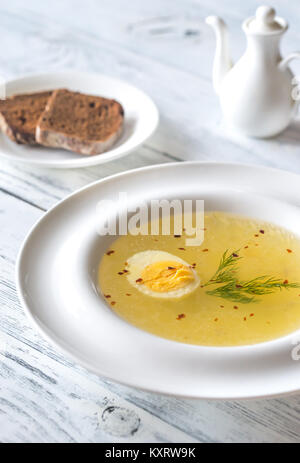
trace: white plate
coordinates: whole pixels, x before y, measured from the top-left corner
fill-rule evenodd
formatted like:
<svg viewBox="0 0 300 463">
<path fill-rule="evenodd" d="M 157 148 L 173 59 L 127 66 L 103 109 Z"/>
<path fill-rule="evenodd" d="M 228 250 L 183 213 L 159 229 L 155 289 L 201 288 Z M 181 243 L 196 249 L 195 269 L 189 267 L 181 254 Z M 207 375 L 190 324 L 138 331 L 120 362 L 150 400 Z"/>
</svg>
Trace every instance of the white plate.
<svg viewBox="0 0 300 463">
<path fill-rule="evenodd" d="M 278 223 L 294 231 L 300 230 L 300 177 L 288 172 L 265 168 L 232 164 L 185 162 L 143 168 L 116 175 L 92 184 L 71 195 L 48 212 L 33 228 L 26 239 L 19 255 L 17 266 L 17 287 L 20 298 L 27 314 L 43 335 L 76 361 L 95 373 L 125 384 L 151 391 L 187 397 L 221 399 L 264 397 L 290 393 L 300 390 L 300 363 L 291 358 L 293 334 L 270 342 L 240 347 L 207 347 L 188 345 L 166 340 L 147 333 L 128 324 L 109 309 L 97 292 L 97 269 L 100 258 L 111 242 L 112 238 L 97 235 L 95 227 L 95 214 L 97 202 L 101 199 L 116 199 L 119 191 L 126 191 L 130 197 L 142 199 L 161 198 L 194 198 L 205 199 L 206 209 L 222 209 Z"/>
<path fill-rule="evenodd" d="M 103 154 L 88 156 L 77 154 L 66 150 L 16 144 L 0 132 L 0 156 L 15 161 L 56 168 L 69 168 L 91 166 L 114 160 L 127 154 L 145 142 L 156 129 L 159 117 L 157 108 L 153 102 L 146 94 L 134 87 L 122 81 L 100 74 L 87 73 L 74 71 L 66 71 L 23 77 L 6 83 L 6 96 L 18 93 L 25 93 L 58 88 L 65 88 L 90 94 L 116 99 L 123 105 L 125 113 L 124 126 L 124 131 L 121 137 L 111 149 Z"/>
</svg>

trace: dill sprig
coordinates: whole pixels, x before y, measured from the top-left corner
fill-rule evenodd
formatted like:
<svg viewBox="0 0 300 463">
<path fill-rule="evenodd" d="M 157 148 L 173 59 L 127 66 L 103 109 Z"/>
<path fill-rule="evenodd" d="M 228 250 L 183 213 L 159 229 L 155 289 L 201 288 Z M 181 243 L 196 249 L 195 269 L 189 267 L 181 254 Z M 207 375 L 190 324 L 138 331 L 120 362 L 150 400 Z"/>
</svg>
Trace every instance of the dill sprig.
<svg viewBox="0 0 300 463">
<path fill-rule="evenodd" d="M 232 252 L 234 253 L 228 254 L 230 250 L 226 250 L 222 256 L 218 267 L 215 273 L 212 277 L 204 286 L 207 286 L 212 284 L 223 283 L 223 282 L 236 280 L 235 274 L 238 270 L 237 261 L 243 258 L 238 255 L 239 250 Z"/>
<path fill-rule="evenodd" d="M 222 298 L 227 299 L 233 302 L 238 302 L 244 304 L 253 302 L 257 302 L 257 299 L 253 296 L 251 297 L 239 289 L 234 285 L 230 282 L 229 284 L 221 286 L 212 290 L 205 292 L 209 295 Z"/>
<path fill-rule="evenodd" d="M 239 280 L 237 276 L 238 267 L 237 263 L 242 257 L 238 254 L 239 250 L 229 254 L 229 250 L 226 250 L 222 256 L 218 267 L 215 273 L 212 277 L 204 286 L 205 287 L 212 285 L 220 285 L 215 288 L 207 291 L 207 294 L 229 300 L 234 302 L 245 303 L 257 302 L 260 300 L 255 296 L 271 294 L 277 290 L 296 288 L 300 288 L 300 284 L 296 283 L 289 283 L 287 280 L 283 281 L 277 278 L 271 277 L 266 275 L 257 277 L 247 281 Z"/>
</svg>

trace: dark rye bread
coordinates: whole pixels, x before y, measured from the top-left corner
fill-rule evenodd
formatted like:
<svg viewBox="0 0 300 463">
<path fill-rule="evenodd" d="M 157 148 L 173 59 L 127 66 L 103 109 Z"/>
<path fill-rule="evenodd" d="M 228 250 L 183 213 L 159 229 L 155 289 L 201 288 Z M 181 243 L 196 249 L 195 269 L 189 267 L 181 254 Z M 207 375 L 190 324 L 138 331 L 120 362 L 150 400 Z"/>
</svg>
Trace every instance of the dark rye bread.
<svg viewBox="0 0 300 463">
<path fill-rule="evenodd" d="M 109 149 L 121 135 L 123 126 L 124 114 L 122 106 L 115 100 L 73 92 L 65 89 L 59 89 L 54 91 L 48 101 L 45 109 L 38 122 L 36 130 L 36 140 L 41 144 L 46 146 L 62 148 L 82 154 L 88 155 L 99 154 Z"/>
<path fill-rule="evenodd" d="M 52 93 L 49 91 L 35 93 L 14 95 L 4 100 L 0 100 L 0 128 L 13 141 L 20 144 L 36 144 L 35 134 L 37 122 L 45 108 L 47 101 L 51 94 Z"/>
</svg>

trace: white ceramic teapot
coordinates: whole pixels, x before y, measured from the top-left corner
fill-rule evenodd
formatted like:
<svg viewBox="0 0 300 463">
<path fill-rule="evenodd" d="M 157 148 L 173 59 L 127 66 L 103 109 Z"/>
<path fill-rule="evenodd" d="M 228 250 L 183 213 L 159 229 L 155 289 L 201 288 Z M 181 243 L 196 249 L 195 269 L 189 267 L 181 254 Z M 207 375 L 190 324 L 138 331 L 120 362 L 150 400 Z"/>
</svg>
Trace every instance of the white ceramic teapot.
<svg viewBox="0 0 300 463">
<path fill-rule="evenodd" d="M 228 46 L 227 28 L 223 20 L 215 16 L 209 16 L 205 21 L 215 29 L 217 43 L 213 69 L 213 83 L 215 90 L 219 96 L 223 113 L 227 122 L 234 127 L 248 136 L 259 137 L 270 137 L 279 133 L 287 127 L 296 112 L 297 104 L 292 94 L 296 82 L 288 64 L 293 58 L 300 58 L 300 52 L 293 52 L 285 58 L 281 57 L 279 47 L 280 39 L 289 26 L 284 19 L 275 16 L 275 9 L 265 6 L 260 6 L 256 12 L 256 16 L 245 20 L 242 27 L 247 37 L 247 50 L 237 63 L 233 66 L 230 58 Z"/>
</svg>

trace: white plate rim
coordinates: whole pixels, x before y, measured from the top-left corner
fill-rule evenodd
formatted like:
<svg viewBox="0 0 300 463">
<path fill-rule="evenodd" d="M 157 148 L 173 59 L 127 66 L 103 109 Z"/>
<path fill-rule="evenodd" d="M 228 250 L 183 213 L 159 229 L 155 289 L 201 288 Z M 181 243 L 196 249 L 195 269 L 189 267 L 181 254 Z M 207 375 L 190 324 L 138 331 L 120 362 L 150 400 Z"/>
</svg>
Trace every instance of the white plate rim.
<svg viewBox="0 0 300 463">
<path fill-rule="evenodd" d="M 300 180 L 300 175 L 294 173 L 287 170 L 261 165 L 239 163 L 211 161 L 180 161 L 163 164 L 157 164 L 138 168 L 115 174 L 93 182 L 73 192 L 50 208 L 30 229 L 23 242 L 18 254 L 15 268 L 17 293 L 26 314 L 32 324 L 41 335 L 45 339 L 72 360 L 82 366 L 88 371 L 104 378 L 129 387 L 137 388 L 146 392 L 151 392 L 164 395 L 198 400 L 215 400 L 219 401 L 228 400 L 248 400 L 265 399 L 290 396 L 297 394 L 300 390 L 300 383 L 298 388 L 274 393 L 246 395 L 232 395 L 224 396 L 189 394 L 168 392 L 164 389 L 149 387 L 139 384 L 134 383 L 129 380 L 122 380 L 116 375 L 105 376 L 83 359 L 76 355 L 68 349 L 61 343 L 51 337 L 35 319 L 22 293 L 22 276 L 20 270 L 22 257 L 32 233 L 37 229 L 40 223 L 43 222 L 52 211 L 62 204 L 83 192 L 94 187 L 95 185 L 109 182 L 121 177 L 125 177 L 130 174 L 137 174 L 141 171 L 145 171 L 159 169 L 165 169 L 177 165 L 191 165 L 210 166 L 241 168 L 251 168 L 266 173 L 281 173 L 286 174 Z M 255 349 L 262 345 L 269 345 L 274 342 L 283 341 L 292 336 L 287 335 L 281 338 L 254 345 L 239 346 L 240 350 Z M 144 332 L 145 336 L 155 337 L 157 336 Z M 209 349 L 224 349 L 219 347 L 209 347 Z M 236 347 L 225 347 L 228 351 Z M 169 343 L 174 341 L 163 340 Z M 202 348 L 204 346 L 195 346 Z M 137 327 L 132 328 L 139 330 Z"/>
</svg>

